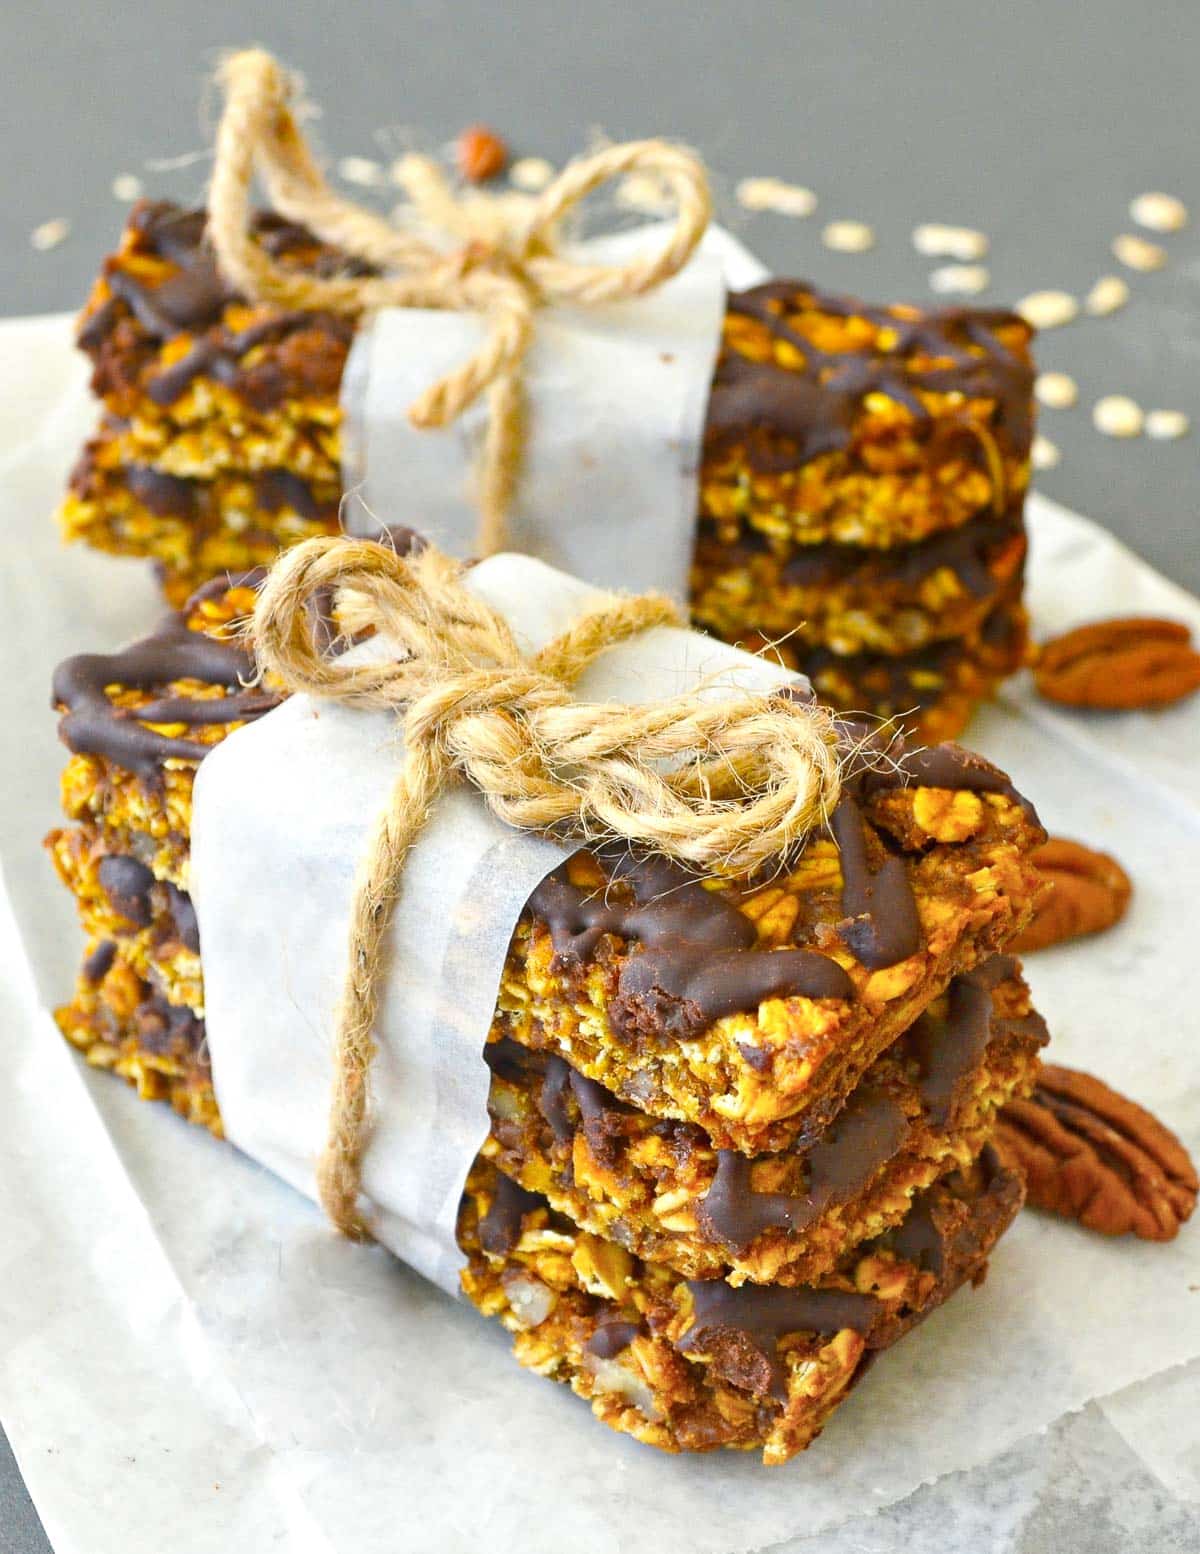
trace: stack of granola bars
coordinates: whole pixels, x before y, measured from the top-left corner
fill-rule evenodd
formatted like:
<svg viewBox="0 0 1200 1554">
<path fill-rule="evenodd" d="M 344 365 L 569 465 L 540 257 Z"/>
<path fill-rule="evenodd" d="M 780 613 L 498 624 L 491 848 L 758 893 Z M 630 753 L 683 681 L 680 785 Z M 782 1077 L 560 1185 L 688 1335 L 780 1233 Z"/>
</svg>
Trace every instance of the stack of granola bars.
<svg viewBox="0 0 1200 1554">
<path fill-rule="evenodd" d="M 510 1329 L 521 1362 L 571 1385 L 606 1423 L 664 1449 L 754 1448 L 776 1463 L 806 1447 L 871 1359 L 982 1269 L 1021 1201 L 1021 1181 L 990 1148 L 998 1108 L 1033 1087 L 1044 1030 L 1006 944 L 1027 920 L 1035 884 L 1030 855 L 1044 835 L 1031 809 L 997 768 L 952 746 L 907 750 L 850 774 L 828 832 L 814 832 L 764 875 L 699 877 L 661 858 L 581 848 L 537 887 L 514 929 L 485 1048 L 491 1095 L 458 1216 L 463 1288 L 475 1306 Z M 250 665 L 233 630 L 253 602 L 252 579 L 210 583 L 144 640 L 114 653 L 86 654 L 60 665 L 53 688 L 70 757 L 62 782 L 67 824 L 49 838 L 57 870 L 76 898 L 88 945 L 73 1002 L 58 1014 L 64 1034 L 89 1057 L 219 1134 L 222 1124 L 205 1048 L 204 961 L 188 891 L 193 780 L 208 750 L 277 703 L 270 686 L 245 688 Z"/>
<path fill-rule="evenodd" d="M 1025 542 L 1022 519 L 1033 421 L 1029 325 L 1011 313 L 963 308 L 875 307 L 818 293 L 800 282 L 778 281 L 731 297 L 709 405 L 690 596 L 695 624 L 733 643 L 772 648 L 807 675 L 831 706 L 891 717 L 931 741 L 957 735 L 977 703 L 1024 660 L 1026 640 L 1021 594 Z M 82 315 L 78 342 L 91 359 L 102 421 L 78 463 L 60 517 L 65 536 L 120 554 L 153 558 L 173 603 L 213 577 L 268 563 L 281 547 L 337 528 L 342 456 L 341 380 L 355 328 L 346 317 L 246 303 L 222 280 L 204 236 L 205 212 L 145 201 L 134 208 L 119 251 L 107 260 Z M 262 215 L 255 222 L 256 240 L 284 264 L 325 275 L 356 268 L 342 255 L 276 216 Z"/>
</svg>

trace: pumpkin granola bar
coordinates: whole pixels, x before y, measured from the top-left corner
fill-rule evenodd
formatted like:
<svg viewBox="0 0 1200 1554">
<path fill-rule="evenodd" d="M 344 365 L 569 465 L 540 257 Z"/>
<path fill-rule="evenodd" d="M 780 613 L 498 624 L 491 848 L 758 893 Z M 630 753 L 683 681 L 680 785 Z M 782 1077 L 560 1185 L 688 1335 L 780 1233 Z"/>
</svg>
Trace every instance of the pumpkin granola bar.
<svg viewBox="0 0 1200 1554">
<path fill-rule="evenodd" d="M 870 307 L 790 280 L 730 295 L 709 407 L 699 483 L 699 514 L 691 590 L 695 623 L 733 642 L 785 640 L 799 651 L 833 655 L 911 655 L 935 643 L 971 643 L 1001 597 L 1019 593 L 1033 400 L 1028 325 L 1013 313 L 963 308 Z M 354 324 L 329 315 L 250 306 L 222 282 L 204 238 L 204 213 L 161 202 L 135 205 L 119 250 L 107 260 L 80 319 L 79 343 L 89 356 L 106 418 L 78 468 L 59 515 L 64 534 L 103 549 L 156 559 L 172 602 L 223 570 L 237 572 L 269 560 L 274 549 L 334 526 L 341 487 L 341 382 Z M 953 733 L 1011 664 L 999 662 L 934 681 L 915 663 L 933 725 Z M 262 214 L 254 225 L 256 239 L 285 263 L 326 275 L 351 267 L 342 255 L 287 222 Z M 893 705 L 874 676 L 854 661 L 832 680 L 834 698 L 850 676 L 854 708 L 875 713 Z"/>
<path fill-rule="evenodd" d="M 1023 1193 L 1020 1175 L 1003 1166 L 989 1146 L 976 1162 L 924 1191 L 897 1228 L 849 1253 L 836 1271 L 808 1287 L 746 1286 L 691 1280 L 588 1233 L 481 1161 L 472 1172 L 459 1216 L 459 1239 L 470 1260 L 462 1281 L 471 1302 L 514 1334 L 513 1351 L 521 1364 L 570 1386 L 605 1424 L 667 1451 L 760 1450 L 765 1464 L 781 1464 L 810 1445 L 876 1353 L 890 1346 L 967 1281 L 980 1282 L 992 1247 L 1020 1209 Z"/>
<path fill-rule="evenodd" d="M 532 1049 L 552 1051 L 641 1111 L 702 1126 L 717 1146 L 751 1154 L 813 1141 L 837 1112 L 865 1070 L 958 975 L 1001 948 L 1027 919 L 1036 883 L 1028 855 L 1044 836 L 1030 808 L 995 767 L 952 746 L 910 751 L 894 744 L 882 765 L 870 763 L 848 780 L 828 834 L 815 834 L 769 878 L 697 878 L 662 860 L 580 851 L 536 889 L 514 935 L 497 999 L 496 1032 Z M 276 703 L 271 687 L 242 688 L 251 667 L 230 629 L 252 606 L 252 586 L 209 586 L 149 637 L 117 653 L 69 659 L 55 675 L 62 738 L 72 752 L 63 776 L 64 809 L 76 827 L 49 839 L 59 869 L 80 900 L 89 934 L 98 942 L 110 936 L 121 911 L 101 874 L 123 869 L 127 897 L 136 864 L 143 889 L 128 923 L 138 928 L 137 964 L 170 1003 L 187 1004 L 197 965 L 178 929 L 176 892 L 187 893 L 192 781 L 207 748 Z"/>
</svg>

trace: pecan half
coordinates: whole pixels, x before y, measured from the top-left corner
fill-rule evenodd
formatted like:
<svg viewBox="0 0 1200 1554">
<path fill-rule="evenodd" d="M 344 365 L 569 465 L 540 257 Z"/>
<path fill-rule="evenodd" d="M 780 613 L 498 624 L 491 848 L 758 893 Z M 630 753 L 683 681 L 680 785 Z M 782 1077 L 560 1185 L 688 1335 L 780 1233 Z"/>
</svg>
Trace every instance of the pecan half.
<svg viewBox="0 0 1200 1554">
<path fill-rule="evenodd" d="M 1110 927 L 1124 916 L 1133 890 L 1128 876 L 1113 857 L 1065 838 L 1051 837 L 1034 852 L 1032 861 L 1045 884 L 1029 923 L 1008 947 L 1015 953 L 1027 953 Z"/>
<path fill-rule="evenodd" d="M 1000 1115 L 996 1139 L 1003 1153 L 1026 1174 L 1028 1204 L 1070 1218 L 1105 1235 L 1133 1234 L 1146 1240 L 1167 1241 L 1174 1238 L 1195 1207 L 1199 1182 L 1194 1165 L 1177 1137 L 1143 1108 L 1085 1072 L 1045 1064 L 1032 1097 L 1009 1102 Z"/>
<path fill-rule="evenodd" d="M 1156 618 L 1129 617 L 1102 621 L 1079 627 L 1042 645 L 1037 653 L 1033 674 L 1038 692 L 1048 700 L 1071 706 L 1113 710 L 1147 708 L 1177 701 L 1200 688 L 1200 654 L 1192 648 L 1190 630 L 1182 623 Z"/>
<path fill-rule="evenodd" d="M 506 144 L 494 131 L 483 125 L 475 125 L 462 130 L 456 142 L 456 159 L 463 178 L 472 183 L 481 183 L 496 177 L 504 168 L 508 159 L 508 150 Z"/>
</svg>

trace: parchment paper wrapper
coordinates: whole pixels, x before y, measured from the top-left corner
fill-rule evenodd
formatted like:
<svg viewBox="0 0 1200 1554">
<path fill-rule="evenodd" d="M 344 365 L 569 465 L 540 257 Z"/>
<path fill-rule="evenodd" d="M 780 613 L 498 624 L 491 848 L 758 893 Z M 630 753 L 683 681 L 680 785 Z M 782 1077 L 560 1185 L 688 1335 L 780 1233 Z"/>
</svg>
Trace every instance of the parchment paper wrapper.
<svg viewBox="0 0 1200 1554">
<path fill-rule="evenodd" d="M 332 1018 L 344 977 L 353 875 L 396 777 L 402 751 L 395 718 L 298 696 L 223 742 L 201 765 L 194 791 L 191 889 L 203 943 L 206 1025 L 215 1088 L 228 1139 L 315 1199 L 314 1169 L 327 1129 Z M 456 1294 L 462 1258 L 455 1241 L 456 1212 L 467 1172 L 487 1134 L 488 1069 L 481 1058 L 508 944 L 518 915 L 535 884 L 574 849 L 512 829 L 494 818 L 474 790 L 450 789 L 407 857 L 388 945 L 388 976 L 375 1033 L 379 1048 L 370 1077 L 375 1121 L 362 1175 L 376 1238 L 449 1293 Z M 602 654 L 577 683 L 577 700 L 644 702 L 682 693 L 707 680 L 712 696 L 727 688 L 768 690 L 795 678 L 769 663 L 691 631 L 660 628 Z M 533 558 L 500 554 L 471 569 L 464 582 L 508 619 L 524 651 L 538 651 L 604 595 Z M 382 657 L 387 644 L 377 639 L 354 651 Z"/>
<path fill-rule="evenodd" d="M 594 308 L 540 309 L 523 376 L 528 411 L 522 470 L 503 548 L 538 557 L 597 586 L 642 591 L 654 587 L 683 600 L 694 539 L 699 451 L 725 308 L 725 264 L 733 246 L 725 234 L 713 228 L 683 271 L 645 298 Z M 419 432 L 408 423 L 407 409 L 427 386 L 469 358 L 484 336 L 476 316 L 431 310 L 386 309 L 356 335 L 343 381 L 344 484 L 353 494 L 344 520 L 354 533 L 377 534 L 379 516 L 395 521 L 399 494 L 408 522 L 460 559 L 477 554 L 478 512 L 472 496 L 472 477 L 487 418 L 483 398 L 447 429 Z M 667 227 L 656 225 L 574 246 L 570 255 L 584 263 L 620 263 L 662 241 Z"/>
<path fill-rule="evenodd" d="M 0 605 L 6 625 L 0 751 L 0 1042 L 0 1415 L 59 1554 L 204 1554 L 227 1548 L 309 1554 L 560 1554 L 565 1540 L 588 1553 L 722 1554 L 764 1548 L 840 1553 L 1050 1547 L 1068 1554 L 1092 1550 L 1097 1529 L 1128 1528 L 1128 1547 L 1162 1548 L 1184 1497 L 1200 1501 L 1196 1416 L 1200 1345 L 1200 1244 L 1194 1224 L 1167 1247 L 1108 1241 L 1029 1213 L 1002 1239 L 983 1289 L 963 1292 L 880 1360 L 808 1454 L 774 1471 L 740 1454 L 670 1459 L 599 1427 L 579 1400 L 512 1363 L 506 1335 L 380 1250 L 341 1243 L 307 1200 L 257 1164 L 82 1065 L 56 1034 L 45 1007 L 68 996 L 81 945 L 72 905 L 43 858 L 39 838 L 58 819 L 57 778 L 64 758 L 47 705 L 50 669 L 66 653 L 111 646 L 146 629 L 160 608 L 147 568 L 60 546 L 47 517 L 94 415 L 64 319 L 0 325 Z M 1105 937 L 1030 957 L 1028 975 L 1060 1060 L 1098 1071 L 1157 1111 L 1200 1151 L 1194 906 L 1200 884 L 1200 709 L 1195 701 L 1156 715 L 1092 718 L 1044 709 L 1020 682 L 969 733 L 1036 801 L 1050 829 L 1113 850 L 1136 881 L 1130 916 Z M 1200 629 L 1200 605 L 1083 519 L 1035 499 L 1028 595 L 1039 635 L 1108 613 L 1167 614 Z"/>
</svg>

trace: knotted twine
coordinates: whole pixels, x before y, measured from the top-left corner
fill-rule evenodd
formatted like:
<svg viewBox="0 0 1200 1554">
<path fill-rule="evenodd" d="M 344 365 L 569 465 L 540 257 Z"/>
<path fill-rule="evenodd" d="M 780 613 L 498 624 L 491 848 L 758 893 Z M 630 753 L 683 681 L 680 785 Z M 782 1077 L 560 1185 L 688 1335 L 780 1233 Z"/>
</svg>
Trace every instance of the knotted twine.
<svg viewBox="0 0 1200 1554">
<path fill-rule="evenodd" d="M 305 541 L 278 559 L 257 597 L 250 633 L 260 670 L 276 677 L 290 691 L 395 714 L 405 741 L 399 773 L 356 874 L 351 907 L 347 976 L 335 1016 L 332 1091 L 326 1144 L 316 1172 L 320 1200 L 336 1227 L 355 1240 L 370 1237 L 359 1207 L 362 1160 L 369 1133 L 369 1081 L 386 937 L 408 852 L 426 824 L 438 796 L 452 781 L 472 783 L 494 815 L 515 828 L 577 839 L 638 845 L 698 868 L 749 871 L 776 860 L 831 813 L 839 792 L 838 734 L 832 715 L 815 705 L 747 691 L 691 691 L 648 705 L 574 701 L 571 687 L 604 650 L 660 626 L 684 626 L 679 609 L 663 595 L 607 596 L 540 651 L 525 657 L 505 619 L 463 585 L 463 565 L 431 547 L 405 558 L 377 542 L 333 537 Z M 319 616 L 333 598 L 342 631 L 378 630 L 397 651 L 384 662 L 360 663 L 322 651 Z"/>
<path fill-rule="evenodd" d="M 444 428 L 486 392 L 489 418 L 478 473 L 479 555 L 502 548 L 507 513 L 519 473 L 523 434 L 521 378 L 538 308 L 561 302 L 590 307 L 647 295 L 681 270 L 696 248 L 711 216 L 711 201 L 705 169 L 696 154 L 658 139 L 618 144 L 572 162 L 535 200 L 514 196 L 456 195 L 433 160 L 413 155 L 401 159 L 400 174 L 418 216 L 453 239 L 457 247 L 450 253 L 333 192 L 321 173 L 290 108 L 294 88 L 285 71 L 266 51 L 248 49 L 225 58 L 217 74 L 225 93 L 208 203 L 208 228 L 220 270 L 251 301 L 358 316 L 388 306 L 474 311 L 488 324 L 484 340 L 468 361 L 433 384 L 409 409 L 409 420 L 420 429 Z M 579 264 L 558 252 L 558 229 L 564 217 L 600 185 L 634 171 L 658 176 L 677 206 L 676 221 L 658 251 L 617 266 Z M 250 191 L 256 169 L 277 212 L 384 274 L 321 277 L 289 268 L 267 253 L 250 234 Z"/>
</svg>

